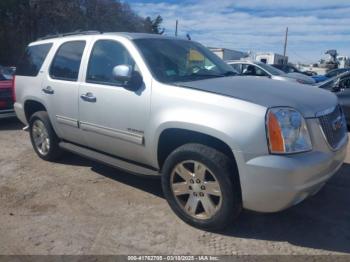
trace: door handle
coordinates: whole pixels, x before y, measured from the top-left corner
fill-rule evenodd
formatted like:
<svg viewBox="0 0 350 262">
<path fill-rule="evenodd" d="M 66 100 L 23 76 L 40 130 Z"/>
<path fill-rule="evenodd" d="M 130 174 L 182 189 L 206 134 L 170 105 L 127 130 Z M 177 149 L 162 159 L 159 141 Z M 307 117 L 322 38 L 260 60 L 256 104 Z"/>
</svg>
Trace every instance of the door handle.
<svg viewBox="0 0 350 262">
<path fill-rule="evenodd" d="M 47 87 L 42 89 L 43 92 L 47 94 L 54 94 L 54 91 L 51 86 L 47 86 Z"/>
<path fill-rule="evenodd" d="M 97 99 L 96 98 L 91 92 L 87 92 L 87 93 L 80 96 L 82 100 L 86 101 L 87 102 L 96 102 Z"/>
</svg>

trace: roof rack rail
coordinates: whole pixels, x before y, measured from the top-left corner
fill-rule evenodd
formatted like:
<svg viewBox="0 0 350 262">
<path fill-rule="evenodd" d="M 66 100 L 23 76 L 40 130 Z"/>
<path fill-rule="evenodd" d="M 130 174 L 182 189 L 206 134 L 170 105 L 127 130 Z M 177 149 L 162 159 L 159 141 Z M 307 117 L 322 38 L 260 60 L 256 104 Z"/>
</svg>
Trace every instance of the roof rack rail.
<svg viewBox="0 0 350 262">
<path fill-rule="evenodd" d="M 55 38 L 68 36 L 81 35 L 88 35 L 101 34 L 104 32 L 91 30 L 90 31 L 86 31 L 76 30 L 78 31 L 64 33 L 52 34 L 51 34 L 38 38 L 38 40 L 43 40 Z"/>
</svg>

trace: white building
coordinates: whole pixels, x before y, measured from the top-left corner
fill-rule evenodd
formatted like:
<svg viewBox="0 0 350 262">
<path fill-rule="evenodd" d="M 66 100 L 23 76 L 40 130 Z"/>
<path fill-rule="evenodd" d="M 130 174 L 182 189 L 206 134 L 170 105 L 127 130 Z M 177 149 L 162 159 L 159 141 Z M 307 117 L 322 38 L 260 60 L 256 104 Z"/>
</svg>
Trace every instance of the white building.
<svg viewBox="0 0 350 262">
<path fill-rule="evenodd" d="M 350 67 L 350 58 L 347 56 L 337 56 L 337 60 L 339 64 L 338 68 L 346 68 Z"/>
<path fill-rule="evenodd" d="M 248 54 L 244 52 L 233 50 L 225 48 L 217 48 L 209 47 L 210 50 L 219 57 L 225 61 L 230 60 L 240 60 L 240 59 L 245 57 L 249 55 Z"/>
<path fill-rule="evenodd" d="M 287 64 L 288 62 L 288 56 L 284 56 L 276 53 L 270 52 L 258 52 L 255 54 L 255 58 L 254 60 L 268 64 Z"/>
</svg>

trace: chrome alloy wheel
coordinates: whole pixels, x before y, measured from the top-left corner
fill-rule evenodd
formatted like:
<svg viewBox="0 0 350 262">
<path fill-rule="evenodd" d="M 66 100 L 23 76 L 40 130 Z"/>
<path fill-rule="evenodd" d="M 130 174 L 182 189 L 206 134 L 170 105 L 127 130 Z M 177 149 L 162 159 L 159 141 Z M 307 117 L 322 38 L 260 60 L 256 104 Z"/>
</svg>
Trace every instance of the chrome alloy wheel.
<svg viewBox="0 0 350 262">
<path fill-rule="evenodd" d="M 211 172 L 207 166 L 197 161 L 189 160 L 180 163 L 176 165 L 171 174 L 171 188 L 177 202 L 184 211 L 191 216 L 198 219 L 211 219 L 221 207 L 222 199 L 222 195 L 219 183 L 213 172 Z"/>
<path fill-rule="evenodd" d="M 34 143 L 36 148 L 42 156 L 43 155 L 47 155 L 50 149 L 50 141 L 48 133 L 46 128 L 44 124 L 41 120 L 35 120 L 33 124 L 32 133 Z"/>
</svg>

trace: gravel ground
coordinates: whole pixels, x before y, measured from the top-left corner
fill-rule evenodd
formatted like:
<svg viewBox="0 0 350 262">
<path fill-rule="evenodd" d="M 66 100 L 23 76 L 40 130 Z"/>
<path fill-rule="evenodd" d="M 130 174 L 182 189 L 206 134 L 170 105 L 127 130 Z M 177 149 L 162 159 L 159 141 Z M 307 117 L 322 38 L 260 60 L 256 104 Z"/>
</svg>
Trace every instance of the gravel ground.
<svg viewBox="0 0 350 262">
<path fill-rule="evenodd" d="M 60 162 L 50 163 L 39 159 L 32 149 L 27 132 L 20 130 L 23 126 L 15 120 L 1 120 L 0 127 L 0 254 L 173 254 L 329 254 L 350 253 L 350 155 L 341 169 L 317 195 L 292 208 L 276 214 L 261 214 L 244 211 L 237 222 L 230 228 L 220 233 L 209 233 L 190 227 L 177 218 L 170 209 L 162 194 L 159 179 L 135 176 L 68 153 Z"/>
</svg>

